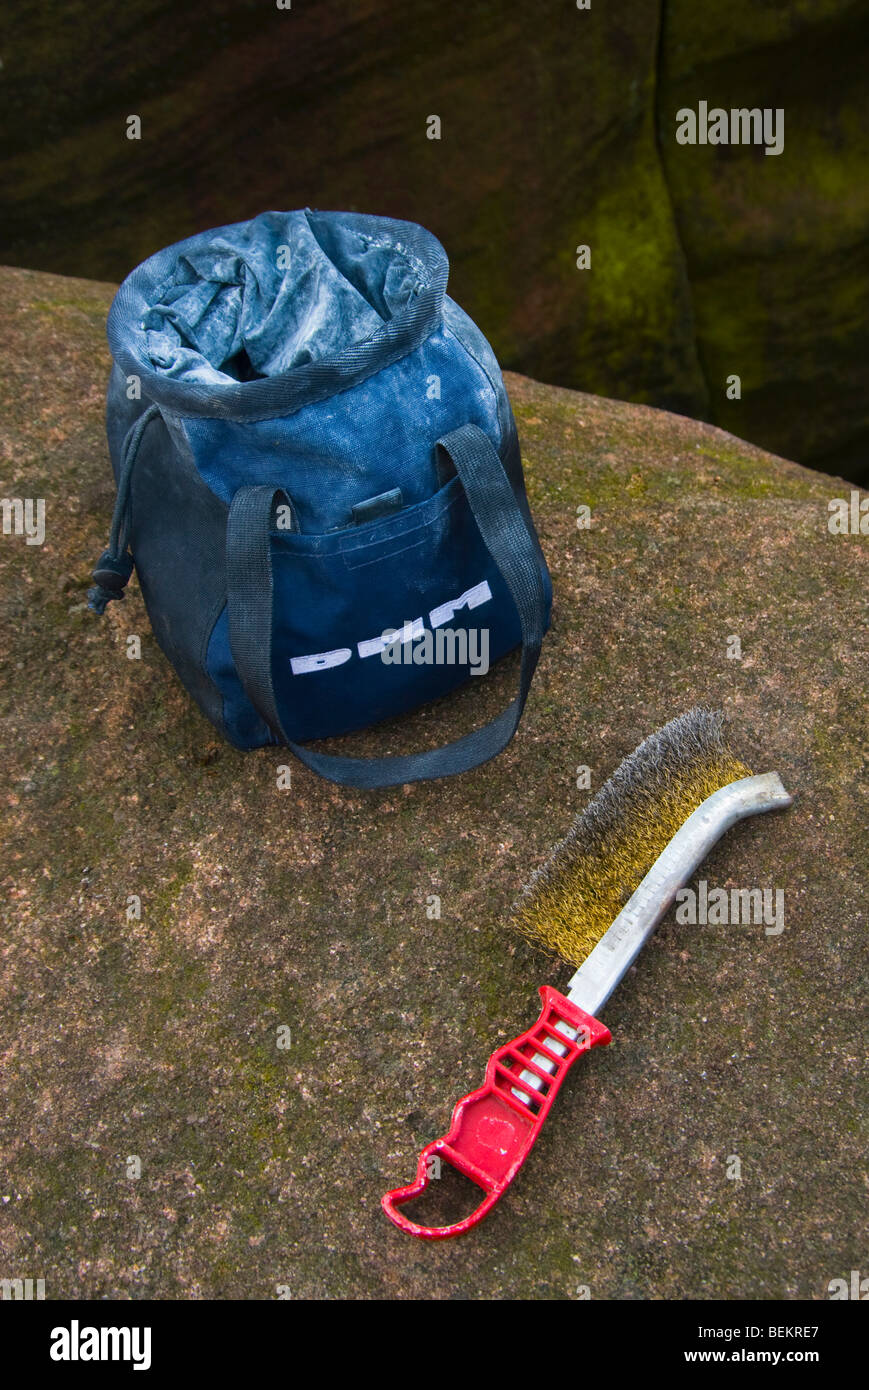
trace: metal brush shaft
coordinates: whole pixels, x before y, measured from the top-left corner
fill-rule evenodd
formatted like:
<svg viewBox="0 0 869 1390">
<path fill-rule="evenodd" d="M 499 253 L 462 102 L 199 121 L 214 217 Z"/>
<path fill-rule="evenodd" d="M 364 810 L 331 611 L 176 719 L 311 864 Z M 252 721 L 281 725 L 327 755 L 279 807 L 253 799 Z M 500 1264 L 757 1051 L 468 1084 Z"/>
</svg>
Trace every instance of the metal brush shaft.
<svg viewBox="0 0 869 1390">
<path fill-rule="evenodd" d="M 735 823 L 754 814 L 791 806 L 793 798 L 787 793 L 777 772 L 737 780 L 715 791 L 686 820 L 662 852 L 620 913 L 571 979 L 567 999 L 593 1016 L 605 1004 L 675 900 L 676 893 L 687 883 L 717 841 Z M 552 1074 L 556 1064 L 536 1053 L 532 1060 L 537 1067 Z M 522 1082 L 539 1089 L 542 1081 L 532 1071 L 521 1072 Z M 578 1036 L 568 1023 L 558 1023 L 557 1028 L 573 1041 Z M 565 1056 L 567 1049 L 552 1041 L 551 1050 Z M 514 1089 L 513 1094 L 524 1100 L 521 1091 Z"/>
</svg>

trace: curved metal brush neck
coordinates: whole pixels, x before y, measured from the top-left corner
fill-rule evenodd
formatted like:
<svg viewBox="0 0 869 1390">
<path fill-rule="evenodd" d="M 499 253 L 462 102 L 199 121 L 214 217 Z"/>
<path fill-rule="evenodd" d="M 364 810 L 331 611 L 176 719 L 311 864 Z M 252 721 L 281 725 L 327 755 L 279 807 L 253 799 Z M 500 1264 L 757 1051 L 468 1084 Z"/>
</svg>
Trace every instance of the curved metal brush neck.
<svg viewBox="0 0 869 1390">
<path fill-rule="evenodd" d="M 593 1016 L 608 999 L 675 900 L 676 893 L 689 881 L 712 847 L 734 823 L 753 815 L 790 806 L 793 799 L 786 791 L 778 774 L 774 772 L 738 780 L 721 788 L 708 797 L 678 830 L 607 931 L 573 976 L 567 998 Z"/>
</svg>

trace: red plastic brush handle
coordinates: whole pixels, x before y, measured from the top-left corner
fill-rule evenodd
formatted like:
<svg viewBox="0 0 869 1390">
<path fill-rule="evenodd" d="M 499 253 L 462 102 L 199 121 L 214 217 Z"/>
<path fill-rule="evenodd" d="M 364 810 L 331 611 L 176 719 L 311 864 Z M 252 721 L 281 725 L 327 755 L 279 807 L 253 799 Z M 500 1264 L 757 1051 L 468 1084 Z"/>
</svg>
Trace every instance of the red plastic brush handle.
<svg viewBox="0 0 869 1390">
<path fill-rule="evenodd" d="M 391 1191 L 382 1198 L 382 1207 L 392 1223 L 405 1232 L 424 1239 L 442 1239 L 462 1234 L 480 1222 L 510 1184 L 535 1143 L 564 1077 L 575 1059 L 595 1045 L 609 1043 L 612 1037 L 606 1026 L 576 1006 L 549 985 L 539 988 L 544 1007 L 535 1025 L 513 1041 L 499 1048 L 489 1059 L 484 1085 L 457 1102 L 448 1135 L 429 1144 L 420 1154 L 415 1182 Z M 484 1199 L 471 1215 L 451 1225 L 440 1227 L 423 1226 L 407 1218 L 399 1208 L 419 1195 L 428 1187 L 434 1157 L 449 1164 L 484 1190 Z M 556 1028 L 561 1021 L 577 1032 L 575 1040 Z M 552 1072 L 538 1064 L 541 1056 L 553 1067 Z M 539 1090 L 526 1077 L 539 1078 Z"/>
</svg>

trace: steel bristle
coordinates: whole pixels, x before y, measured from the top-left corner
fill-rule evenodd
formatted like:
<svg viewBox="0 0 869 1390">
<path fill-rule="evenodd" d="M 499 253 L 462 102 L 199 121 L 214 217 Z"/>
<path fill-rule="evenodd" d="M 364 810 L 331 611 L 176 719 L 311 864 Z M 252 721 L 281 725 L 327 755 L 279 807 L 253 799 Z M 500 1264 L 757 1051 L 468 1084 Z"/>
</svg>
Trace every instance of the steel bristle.
<svg viewBox="0 0 869 1390">
<path fill-rule="evenodd" d="M 621 764 L 578 816 L 568 832 L 524 888 L 513 907 L 512 924 L 532 942 L 578 966 L 596 944 L 677 830 L 697 807 L 717 789 L 752 773 L 728 748 L 723 735 L 724 717 L 720 711 L 696 708 L 670 722 L 642 742 Z"/>
</svg>

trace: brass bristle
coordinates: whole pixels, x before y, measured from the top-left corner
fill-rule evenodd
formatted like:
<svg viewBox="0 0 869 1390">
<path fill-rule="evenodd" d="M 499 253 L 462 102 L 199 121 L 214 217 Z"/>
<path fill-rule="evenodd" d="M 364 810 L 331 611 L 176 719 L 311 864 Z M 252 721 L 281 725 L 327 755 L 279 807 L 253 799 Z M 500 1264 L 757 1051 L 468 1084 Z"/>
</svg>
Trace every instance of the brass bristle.
<svg viewBox="0 0 869 1390">
<path fill-rule="evenodd" d="M 752 774 L 725 745 L 722 734 L 724 717 L 720 712 L 694 708 L 649 737 L 622 762 L 526 886 L 513 908 L 513 924 L 527 939 L 579 966 L 601 937 L 680 826 L 699 805 L 718 788 Z"/>
</svg>

